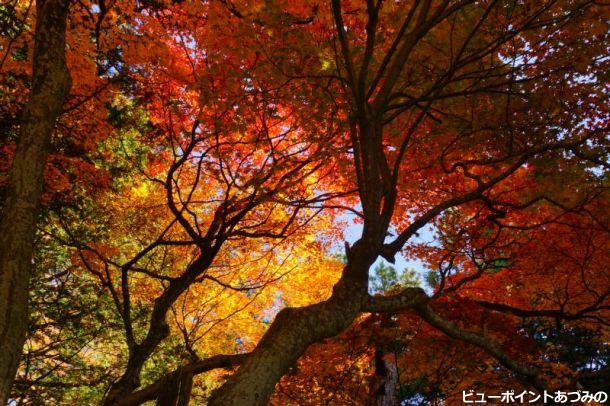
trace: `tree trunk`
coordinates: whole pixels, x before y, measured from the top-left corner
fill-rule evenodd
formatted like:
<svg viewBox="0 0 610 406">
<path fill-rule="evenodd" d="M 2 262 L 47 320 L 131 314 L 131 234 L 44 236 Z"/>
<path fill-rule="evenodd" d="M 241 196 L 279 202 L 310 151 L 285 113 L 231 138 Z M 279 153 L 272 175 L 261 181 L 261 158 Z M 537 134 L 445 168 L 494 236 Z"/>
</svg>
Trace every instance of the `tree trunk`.
<svg viewBox="0 0 610 406">
<path fill-rule="evenodd" d="M 19 141 L 8 180 L 6 199 L 3 206 L 0 224 L 0 402 L 6 403 L 17 368 L 25 336 L 28 319 L 28 286 L 32 260 L 33 242 L 43 187 L 43 174 L 51 137 L 58 116 L 71 85 L 71 81 L 65 61 L 65 34 L 69 0 L 45 0 L 37 2 L 37 17 L 34 50 L 32 86 L 28 101 L 22 113 Z"/>
<path fill-rule="evenodd" d="M 357 167 L 359 190 L 365 218 L 361 238 L 351 248 L 347 247 L 347 262 L 341 278 L 334 288 L 331 297 L 326 301 L 300 308 L 284 308 L 277 316 L 255 349 L 238 370 L 211 397 L 208 404 L 212 406 L 225 406 L 266 405 L 278 381 L 312 344 L 334 336 L 345 330 L 356 318 L 361 311 L 364 300 L 368 295 L 368 270 L 377 257 L 391 218 L 391 212 L 384 207 L 380 214 L 382 203 L 389 204 L 394 200 L 395 193 L 387 189 L 379 160 L 376 152 L 381 146 L 381 136 L 374 131 L 381 131 L 381 127 L 376 125 L 363 113 L 359 125 L 361 134 L 358 143 L 366 142 L 366 153 L 361 156 L 363 163 Z M 359 138 L 356 134 L 353 139 Z"/>
<path fill-rule="evenodd" d="M 193 381 L 193 373 L 186 371 L 180 371 L 170 378 L 166 388 L 163 390 L 157 398 L 156 406 L 188 406 L 190 399 Z"/>
<path fill-rule="evenodd" d="M 371 387 L 371 400 L 370 404 L 373 406 L 398 406 L 400 403 L 397 389 L 398 379 L 398 372 L 395 365 L 385 359 L 383 350 L 380 346 L 376 351 L 375 356 L 375 373 Z"/>
<path fill-rule="evenodd" d="M 334 288 L 331 297 L 323 302 L 300 308 L 286 308 L 279 312 L 274 321 L 255 349 L 238 370 L 227 382 L 212 395 L 208 404 L 214 406 L 266 405 L 278 381 L 306 350 L 311 344 L 336 335 L 347 328 L 354 320 L 360 312 L 363 299 L 367 293 L 366 288 L 366 280 L 369 268 L 375 258 L 373 245 L 364 243 L 361 239 L 353 248 L 341 279 Z"/>
</svg>

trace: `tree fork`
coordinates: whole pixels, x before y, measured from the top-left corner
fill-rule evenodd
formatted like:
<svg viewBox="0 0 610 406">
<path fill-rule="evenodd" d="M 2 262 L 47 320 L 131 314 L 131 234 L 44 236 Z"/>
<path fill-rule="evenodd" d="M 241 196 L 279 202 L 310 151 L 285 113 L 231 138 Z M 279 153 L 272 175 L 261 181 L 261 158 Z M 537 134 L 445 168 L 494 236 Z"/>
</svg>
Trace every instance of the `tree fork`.
<svg viewBox="0 0 610 406">
<path fill-rule="evenodd" d="M 148 332 L 145 339 L 140 344 L 134 343 L 130 348 L 129 359 L 125 370 L 120 379 L 111 385 L 104 401 L 104 405 L 115 405 L 140 386 L 140 376 L 143 366 L 157 347 L 170 333 L 166 318 L 166 314 L 169 308 L 179 296 L 193 281 L 199 275 L 211 264 L 217 251 L 211 250 L 202 255 L 192 263 L 182 277 L 173 281 L 165 292 L 155 300 L 154 309 L 150 321 Z"/>
</svg>

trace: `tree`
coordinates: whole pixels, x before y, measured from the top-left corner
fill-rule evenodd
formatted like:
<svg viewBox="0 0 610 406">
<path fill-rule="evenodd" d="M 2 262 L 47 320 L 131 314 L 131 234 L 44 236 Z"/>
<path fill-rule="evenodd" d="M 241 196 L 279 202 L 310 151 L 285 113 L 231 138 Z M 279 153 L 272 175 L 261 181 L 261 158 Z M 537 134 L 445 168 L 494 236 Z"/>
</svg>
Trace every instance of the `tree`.
<svg viewBox="0 0 610 406">
<path fill-rule="evenodd" d="M 568 117 L 541 115 L 539 121 L 529 114 L 527 120 L 519 124 L 519 104 L 511 96 L 534 90 L 537 76 L 550 85 L 556 73 L 568 67 L 555 59 L 564 51 L 552 46 L 555 25 L 581 13 L 585 4 L 567 4 L 554 11 L 550 4 L 511 8 L 495 3 L 483 4 L 414 2 L 393 39 L 388 41 L 387 53 L 376 37 L 382 24 L 380 16 L 381 3 L 367 2 L 367 9 L 346 22 L 340 1 L 334 1 L 331 8 L 336 28 L 337 70 L 344 88 L 348 106 L 355 169 L 364 219 L 363 235 L 349 251 L 347 265 L 329 300 L 304 308 L 282 310 L 257 347 L 238 370 L 211 398 L 211 404 L 264 404 L 279 379 L 311 343 L 327 338 L 347 327 L 361 311 L 395 310 L 411 307 L 430 324 L 451 336 L 481 347 L 506 367 L 521 375 L 536 387 L 543 387 L 537 370 L 513 359 L 492 341 L 478 333 L 464 331 L 432 310 L 424 293 L 412 288 L 396 298 L 369 299 L 366 294 L 366 276 L 369 267 L 379 254 L 390 260 L 417 231 L 440 214 L 467 203 L 480 202 L 492 212 L 486 217 L 503 216 L 504 211 L 497 195 L 528 160 L 549 152 L 579 149 L 584 139 L 558 136 L 565 126 L 554 120 L 573 120 L 575 111 Z M 452 100 L 475 94 L 487 94 L 495 109 L 490 114 L 494 121 L 504 124 L 494 128 L 498 137 L 490 137 L 480 119 L 476 98 L 473 102 L 474 122 L 463 116 L 456 117 L 457 122 L 464 120 L 469 124 L 455 128 L 449 142 L 438 141 L 438 153 L 427 152 L 444 183 L 456 181 L 451 194 L 432 200 L 404 225 L 398 220 L 399 236 L 386 244 L 386 233 L 404 198 L 398 192 L 410 146 L 426 149 L 427 145 L 417 145 L 412 137 L 425 119 L 450 121 L 460 107 Z M 393 135 L 392 126 L 408 113 L 394 148 L 387 148 Z M 429 44 L 434 37 L 435 53 L 445 56 L 443 62 L 435 62 L 420 44 Z M 540 40 L 548 54 L 532 62 L 531 52 L 539 53 Z M 585 140 L 604 129 L 583 128 Z M 434 179 L 429 179 L 425 192 L 429 199 L 434 186 Z M 460 34 L 455 33 L 456 25 L 475 27 Z M 482 150 L 470 149 L 475 142 L 481 142 Z M 358 26 L 358 16 L 363 14 L 366 22 Z M 518 130 L 526 121 L 528 132 Z M 497 58 L 491 57 L 500 49 L 505 49 Z M 369 79 L 369 70 L 378 72 Z"/>
<path fill-rule="evenodd" d="M 81 155 L 109 176 L 109 187 L 74 190 L 68 204 L 53 206 L 40 232 L 71 253 L 69 273 L 99 280 L 121 325 L 106 328 L 105 337 L 122 334 L 104 403 L 130 405 L 156 399 L 159 404 L 182 404 L 201 395 L 211 405 L 262 404 L 292 396 L 314 403 L 322 398 L 367 399 L 381 387 L 401 389 L 403 398 L 453 400 L 460 389 L 476 384 L 492 389 L 505 382 L 536 390 L 574 385 L 605 370 L 585 371 L 539 342 L 550 319 L 559 331 L 590 331 L 601 343 L 607 335 L 608 289 L 606 268 L 608 250 L 607 187 L 607 9 L 589 1 L 508 2 L 434 1 L 335 1 L 322 5 L 306 2 L 101 2 L 83 12 L 92 15 L 82 30 L 101 51 L 95 55 L 115 93 L 106 98 L 104 113 L 93 117 L 108 133 Z M 386 290 L 397 281 L 388 268 L 381 268 L 381 292 L 371 292 L 369 269 L 380 257 L 392 264 L 398 254 L 419 259 L 431 270 L 430 287 L 407 286 Z M 319 380 L 313 395 L 297 390 L 323 363 L 371 378 L 362 393 L 330 387 L 333 378 Z M 355 244 L 340 244 L 346 212 L 362 226 Z M 366 338 L 346 347 L 331 338 L 355 333 Z M 432 245 L 413 239 L 425 228 L 434 237 Z M 381 364 L 395 365 L 396 382 L 380 371 Z M 345 245 L 344 264 L 335 259 L 338 245 Z M 476 375 L 482 367 L 487 382 L 480 383 Z M 107 352 L 101 339 L 95 354 Z M 226 379 L 213 370 L 228 370 Z"/>
<path fill-rule="evenodd" d="M 52 133 L 70 86 L 70 76 L 65 63 L 65 35 L 69 1 L 48 1 L 37 2 L 37 14 L 31 90 L 28 101 L 22 113 L 19 142 L 8 177 L 6 195 L 2 208 L 2 217 L 0 225 L 0 326 L 0 402 L 6 403 L 11 385 L 17 369 L 28 318 L 28 283 L 31 270 L 31 263 L 34 235 L 42 193 L 43 173 Z"/>
</svg>

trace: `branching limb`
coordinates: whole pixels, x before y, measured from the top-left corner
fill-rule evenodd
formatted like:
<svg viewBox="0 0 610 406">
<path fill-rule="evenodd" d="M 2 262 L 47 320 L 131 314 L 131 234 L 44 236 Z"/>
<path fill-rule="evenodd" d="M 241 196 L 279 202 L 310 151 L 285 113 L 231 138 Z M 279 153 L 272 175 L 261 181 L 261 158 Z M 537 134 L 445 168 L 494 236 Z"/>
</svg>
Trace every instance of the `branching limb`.
<svg viewBox="0 0 610 406">
<path fill-rule="evenodd" d="M 462 329 L 454 323 L 443 318 L 432 310 L 427 304 L 415 305 L 415 312 L 427 322 L 434 327 L 442 331 L 448 336 L 474 345 L 480 348 L 495 359 L 506 368 L 522 377 L 524 381 L 539 390 L 544 390 L 546 385 L 539 377 L 541 372 L 535 367 L 526 365 L 512 358 L 497 344 L 493 342 L 483 335 L 478 333 Z"/>
<path fill-rule="evenodd" d="M 424 290 L 418 287 L 408 287 L 398 294 L 387 296 L 368 296 L 364 298 L 362 305 L 362 311 L 374 313 L 392 313 L 426 303 L 429 299 Z"/>
<path fill-rule="evenodd" d="M 232 368 L 242 363 L 249 354 L 224 354 L 213 356 L 209 358 L 197 361 L 178 368 L 174 371 L 165 375 L 158 379 L 153 383 L 139 390 L 134 392 L 117 403 L 117 406 L 132 406 L 139 405 L 148 401 L 155 400 L 163 391 L 167 389 L 167 385 L 174 381 L 175 377 L 189 375 L 195 375 L 215 369 L 224 368 Z"/>
<path fill-rule="evenodd" d="M 603 304 L 603 301 L 607 298 L 610 293 L 608 290 L 600 299 L 593 304 L 573 313 L 566 312 L 562 309 L 524 309 L 504 304 L 480 300 L 475 301 L 478 305 L 490 310 L 499 312 L 506 313 L 525 318 L 534 317 L 540 317 L 553 318 L 559 320 L 576 320 L 584 318 L 593 318 L 597 317 L 591 313 L 601 312 L 606 310 L 610 310 L 610 305 Z"/>
</svg>

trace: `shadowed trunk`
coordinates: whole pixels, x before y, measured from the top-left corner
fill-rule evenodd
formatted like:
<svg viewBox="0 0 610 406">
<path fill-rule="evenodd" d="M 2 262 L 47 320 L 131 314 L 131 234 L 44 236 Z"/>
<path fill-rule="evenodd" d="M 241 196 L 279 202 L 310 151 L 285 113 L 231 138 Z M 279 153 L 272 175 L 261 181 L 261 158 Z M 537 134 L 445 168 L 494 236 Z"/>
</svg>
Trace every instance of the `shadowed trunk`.
<svg viewBox="0 0 610 406">
<path fill-rule="evenodd" d="M 69 73 L 65 61 L 65 34 L 69 0 L 46 0 L 37 2 L 37 15 L 33 67 L 32 86 L 28 101 L 22 113 L 19 141 L 8 180 L 6 199 L 3 206 L 0 227 L 0 401 L 5 405 L 17 369 L 28 323 L 28 284 L 32 261 L 33 242 L 43 186 L 43 174 L 52 132 L 71 84 Z"/>
<path fill-rule="evenodd" d="M 190 399 L 193 380 L 193 374 L 189 372 L 180 372 L 173 375 L 169 381 L 166 388 L 159 396 L 156 402 L 156 406 L 188 406 Z"/>
</svg>

